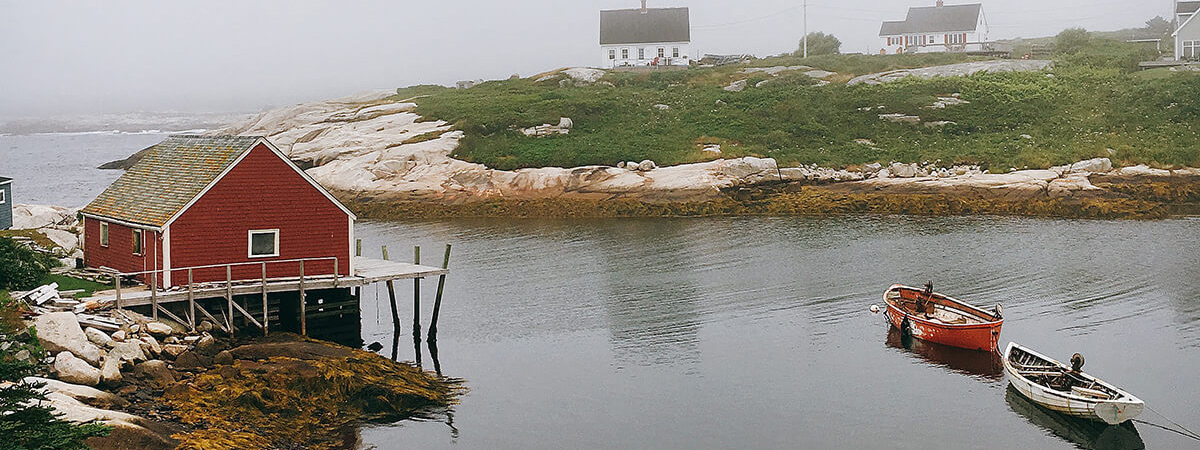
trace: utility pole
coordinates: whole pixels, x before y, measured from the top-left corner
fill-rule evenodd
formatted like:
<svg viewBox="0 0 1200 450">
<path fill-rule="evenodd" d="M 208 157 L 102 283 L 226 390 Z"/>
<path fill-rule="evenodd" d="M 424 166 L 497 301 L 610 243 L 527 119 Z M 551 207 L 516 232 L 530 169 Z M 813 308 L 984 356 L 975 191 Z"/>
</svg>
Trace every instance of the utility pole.
<svg viewBox="0 0 1200 450">
<path fill-rule="evenodd" d="M 808 37 L 807 24 L 807 0 L 803 0 L 803 34 L 804 32 L 803 41 L 803 57 L 807 58 L 808 54 L 807 37 Z"/>
</svg>

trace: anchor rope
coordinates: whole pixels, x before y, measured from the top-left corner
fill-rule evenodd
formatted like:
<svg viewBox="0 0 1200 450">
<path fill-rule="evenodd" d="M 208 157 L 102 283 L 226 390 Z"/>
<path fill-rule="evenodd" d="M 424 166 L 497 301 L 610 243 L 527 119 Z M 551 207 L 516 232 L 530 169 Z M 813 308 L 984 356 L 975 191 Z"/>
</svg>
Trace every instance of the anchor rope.
<svg viewBox="0 0 1200 450">
<path fill-rule="evenodd" d="M 1134 419 L 1136 421 L 1168 430 L 1190 438 L 1195 440 L 1200 441 L 1200 434 L 1198 434 L 1178 423 L 1172 420 L 1160 412 L 1147 405 L 1145 407 L 1173 425 L 1179 428 L 1179 430 L 1175 430 L 1161 425 L 1155 424 L 1145 421 Z"/>
</svg>

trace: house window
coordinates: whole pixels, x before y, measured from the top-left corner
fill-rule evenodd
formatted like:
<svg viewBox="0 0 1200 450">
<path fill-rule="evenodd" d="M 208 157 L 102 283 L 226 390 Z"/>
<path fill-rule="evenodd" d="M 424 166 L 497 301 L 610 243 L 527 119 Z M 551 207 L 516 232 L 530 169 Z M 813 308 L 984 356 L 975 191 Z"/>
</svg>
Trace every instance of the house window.
<svg viewBox="0 0 1200 450">
<path fill-rule="evenodd" d="M 100 222 L 100 245 L 105 247 L 109 246 L 109 224 L 105 222 Z"/>
<path fill-rule="evenodd" d="M 658 58 L 664 58 L 665 56 L 665 48 L 661 47 L 660 46 L 657 50 L 657 54 Z"/>
<path fill-rule="evenodd" d="M 1 188 L 0 189 L 0 204 L 2 204 L 6 203 L 6 191 Z"/>
<path fill-rule="evenodd" d="M 616 52 L 615 49 L 609 49 L 608 52 L 608 59 L 613 60 L 615 60 L 616 56 Z"/>
<path fill-rule="evenodd" d="M 144 255 L 144 230 L 138 229 L 132 230 L 133 244 L 133 255 Z"/>
<path fill-rule="evenodd" d="M 638 59 L 640 60 L 644 60 L 645 58 L 645 48 L 639 48 L 638 51 Z"/>
<path fill-rule="evenodd" d="M 1185 59 L 1195 59 L 1200 58 L 1200 41 L 1194 40 L 1182 42 L 1182 51 L 1180 56 Z"/>
<path fill-rule="evenodd" d="M 279 256 L 279 229 L 273 229 L 271 230 L 250 230 L 248 233 L 248 257 L 270 257 Z"/>
<path fill-rule="evenodd" d="M 629 50 L 628 48 L 624 48 L 621 50 L 622 58 L 623 59 L 629 59 Z"/>
<path fill-rule="evenodd" d="M 680 55 L 679 49 L 678 47 L 674 47 L 672 53 L 673 56 L 671 57 L 678 58 Z"/>
</svg>

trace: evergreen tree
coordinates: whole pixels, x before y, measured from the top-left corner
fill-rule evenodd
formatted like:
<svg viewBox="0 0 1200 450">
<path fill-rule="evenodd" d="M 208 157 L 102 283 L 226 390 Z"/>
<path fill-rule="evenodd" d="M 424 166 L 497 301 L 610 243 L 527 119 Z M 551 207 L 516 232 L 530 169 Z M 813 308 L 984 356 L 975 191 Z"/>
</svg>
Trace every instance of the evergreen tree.
<svg viewBox="0 0 1200 450">
<path fill-rule="evenodd" d="M 0 291 L 0 450 L 18 449 L 39 450 L 62 449 L 88 449 L 84 439 L 94 436 L 106 436 L 111 428 L 100 424 L 88 424 L 78 425 L 61 419 L 45 402 L 45 395 L 40 391 L 41 385 L 22 382 L 23 378 L 36 374 L 36 364 L 45 353 L 38 343 L 32 329 L 24 329 L 18 317 L 17 303 L 8 296 L 7 292 Z"/>
</svg>

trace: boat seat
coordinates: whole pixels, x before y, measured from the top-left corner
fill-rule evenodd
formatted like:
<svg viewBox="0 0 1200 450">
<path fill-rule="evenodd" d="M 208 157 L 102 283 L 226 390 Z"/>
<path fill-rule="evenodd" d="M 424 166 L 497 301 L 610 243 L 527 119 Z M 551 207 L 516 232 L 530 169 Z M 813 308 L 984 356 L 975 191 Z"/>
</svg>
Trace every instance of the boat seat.
<svg viewBox="0 0 1200 450">
<path fill-rule="evenodd" d="M 1104 392 L 1097 390 L 1076 386 L 1072 388 L 1072 392 L 1076 394 L 1081 396 L 1099 399 L 1109 399 L 1112 397 L 1110 395 Z"/>
</svg>

